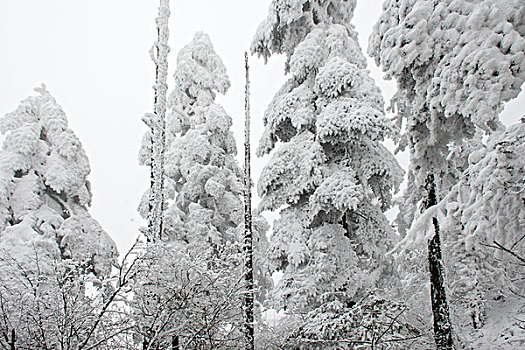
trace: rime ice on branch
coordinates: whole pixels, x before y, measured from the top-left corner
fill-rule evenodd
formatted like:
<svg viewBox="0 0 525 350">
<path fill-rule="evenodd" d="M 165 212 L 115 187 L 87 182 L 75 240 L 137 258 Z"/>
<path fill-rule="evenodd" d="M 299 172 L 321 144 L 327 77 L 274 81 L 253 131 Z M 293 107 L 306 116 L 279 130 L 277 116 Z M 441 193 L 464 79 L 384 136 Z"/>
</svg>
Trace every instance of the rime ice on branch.
<svg viewBox="0 0 525 350">
<path fill-rule="evenodd" d="M 153 87 L 155 94 L 154 113 L 145 116 L 144 120 L 150 128 L 150 133 L 145 135 L 145 140 L 150 142 L 150 151 L 151 185 L 149 193 L 149 201 L 147 217 L 148 219 L 148 240 L 162 239 L 163 233 L 163 215 L 165 203 L 164 194 L 164 169 L 166 142 L 166 106 L 168 64 L 167 58 L 170 50 L 168 45 L 169 31 L 168 27 L 170 11 L 169 4 L 169 0 L 161 0 L 160 3 L 158 16 L 156 20 L 158 36 L 158 40 L 152 48 L 150 53 L 156 67 L 156 81 Z"/>
</svg>

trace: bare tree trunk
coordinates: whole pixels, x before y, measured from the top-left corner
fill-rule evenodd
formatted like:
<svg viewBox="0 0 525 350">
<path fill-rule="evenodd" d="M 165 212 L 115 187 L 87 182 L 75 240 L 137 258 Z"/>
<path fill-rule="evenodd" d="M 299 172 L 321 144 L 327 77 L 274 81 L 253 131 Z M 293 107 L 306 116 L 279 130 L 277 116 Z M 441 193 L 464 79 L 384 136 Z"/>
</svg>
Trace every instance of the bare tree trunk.
<svg viewBox="0 0 525 350">
<path fill-rule="evenodd" d="M 180 348 L 179 340 L 179 336 L 173 336 L 172 339 L 171 350 L 179 350 Z"/>
<path fill-rule="evenodd" d="M 156 82 L 153 88 L 155 91 L 154 113 L 149 121 L 151 129 L 152 139 L 151 168 L 151 186 L 149 202 L 148 225 L 149 240 L 154 241 L 162 238 L 162 219 L 164 207 L 164 160 L 166 137 L 165 131 L 166 127 L 166 105 L 168 65 L 167 58 L 169 51 L 168 41 L 169 35 L 168 22 L 170 13 L 169 4 L 169 0 L 160 0 L 158 16 L 156 19 L 158 36 L 158 40 L 154 45 L 150 53 L 156 67 Z"/>
<path fill-rule="evenodd" d="M 9 342 L 10 350 L 16 350 L 16 334 L 15 329 L 12 329 L 11 332 L 11 340 Z"/>
<path fill-rule="evenodd" d="M 251 180 L 250 157 L 251 148 L 250 141 L 250 115 L 249 92 L 249 74 L 248 55 L 245 51 L 246 86 L 245 87 L 245 140 L 244 144 L 245 148 L 244 185 L 244 208 L 245 228 L 243 252 L 244 252 L 244 266 L 245 292 L 243 309 L 244 313 L 244 325 L 245 349 L 254 350 L 254 292 L 253 269 L 252 215 L 251 202 Z"/>
<path fill-rule="evenodd" d="M 434 338 L 437 350 L 453 350 L 452 328 L 450 319 L 448 303 L 446 296 L 444 275 L 445 274 L 441 249 L 440 234 L 440 228 L 437 218 L 433 218 L 433 222 L 435 233 L 432 239 L 428 241 L 428 259 L 430 276 L 431 292 L 431 302 L 433 317 Z M 432 206 L 437 204 L 437 199 L 435 189 L 435 181 L 433 175 L 429 175 L 426 185 L 428 193 L 426 202 L 424 204 L 424 209 L 428 209 Z"/>
</svg>

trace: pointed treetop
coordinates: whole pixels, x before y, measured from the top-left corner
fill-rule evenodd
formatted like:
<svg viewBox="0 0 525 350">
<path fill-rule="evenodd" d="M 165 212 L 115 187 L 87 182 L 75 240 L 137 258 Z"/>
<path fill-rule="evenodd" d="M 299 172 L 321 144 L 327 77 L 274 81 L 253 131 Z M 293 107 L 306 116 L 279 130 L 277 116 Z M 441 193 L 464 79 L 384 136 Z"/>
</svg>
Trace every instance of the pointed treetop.
<svg viewBox="0 0 525 350">
<path fill-rule="evenodd" d="M 34 89 L 40 94 L 23 99 L 17 108 L 0 119 L 0 132 L 5 135 L 3 145 L 0 151 L 0 251 L 4 250 L 18 259 L 22 259 L 26 262 L 32 261 L 34 254 L 43 251 L 53 264 L 54 259 L 72 261 L 86 272 L 92 272 L 98 275 L 108 275 L 116 260 L 117 252 L 115 243 L 89 214 L 87 208 L 91 200 L 90 184 L 87 178 L 90 170 L 87 156 L 82 147 L 80 141 L 69 127 L 65 113 L 42 83 L 41 87 Z"/>
<path fill-rule="evenodd" d="M 231 84 L 226 73 L 226 68 L 221 59 L 214 50 L 213 46 L 208 35 L 202 32 L 197 32 L 191 42 L 180 50 L 177 60 L 177 67 L 174 74 L 175 82 L 175 89 L 172 94 L 170 100 L 171 105 L 179 105 L 188 110 L 189 115 L 196 105 L 205 107 L 211 104 L 215 98 L 216 91 L 223 94 L 228 90 Z"/>
<path fill-rule="evenodd" d="M 43 85 L 35 89 L 40 96 L 32 96 L 23 100 L 15 111 L 9 113 L 0 119 L 0 132 L 6 135 L 3 148 L 8 152 L 3 156 L 2 167 L 4 171 L 9 164 L 10 170 L 25 173 L 32 167 L 51 189 L 57 193 L 82 205 L 89 205 L 91 198 L 87 176 L 90 171 L 88 160 L 79 140 L 69 127 L 65 113 L 55 100 Z M 12 163 L 4 159 L 9 155 L 13 159 Z"/>
<path fill-rule="evenodd" d="M 268 16 L 264 22 L 260 24 L 251 46 L 251 52 L 263 56 L 266 61 L 270 55 L 277 53 L 285 53 L 289 58 L 295 48 L 313 28 L 321 24 L 341 24 L 347 28 L 353 34 L 353 27 L 350 23 L 356 4 L 356 0 L 273 0 L 270 7 Z"/>
</svg>

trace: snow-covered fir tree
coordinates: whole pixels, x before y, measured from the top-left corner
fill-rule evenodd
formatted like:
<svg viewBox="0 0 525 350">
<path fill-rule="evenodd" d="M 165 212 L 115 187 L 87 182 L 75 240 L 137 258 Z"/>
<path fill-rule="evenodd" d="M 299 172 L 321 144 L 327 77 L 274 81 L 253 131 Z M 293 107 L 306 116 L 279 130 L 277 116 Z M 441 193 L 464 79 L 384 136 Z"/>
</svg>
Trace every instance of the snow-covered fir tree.
<svg viewBox="0 0 525 350">
<path fill-rule="evenodd" d="M 469 155 L 467 168 L 458 182 L 438 206 L 443 216 L 443 229 L 447 236 L 445 243 L 445 257 L 449 263 L 449 283 L 458 326 L 468 330 L 477 329 L 465 334 L 465 342 L 473 349 L 478 349 L 486 346 L 496 340 L 492 348 L 513 349 L 525 346 L 525 334 L 520 317 L 525 311 L 525 285 L 522 280 L 525 270 L 525 124 L 519 123 L 490 135 L 486 143 Z"/>
<path fill-rule="evenodd" d="M 525 77 L 525 41 L 523 27 L 523 5 L 518 1 L 487 0 L 474 2 L 459 0 L 435 1 L 414 0 L 410 1 L 385 1 L 382 14 L 370 38 L 369 52 L 383 68 L 388 78 L 396 78 L 398 85 L 398 92 L 394 99 L 400 121 L 406 125 L 406 133 L 401 139 L 401 147 L 409 146 L 411 161 L 408 189 L 405 193 L 399 222 L 402 230 L 407 229 L 419 213 L 437 204 L 458 180 L 468 164 L 467 159 L 468 151 L 479 147 L 474 136 L 481 133 L 488 133 L 501 128 L 498 116 L 503 107 L 503 103 L 517 96 Z M 451 348 L 450 324 L 448 320 L 440 246 L 439 221 L 435 208 L 421 215 L 432 221 L 433 231 L 411 229 L 407 235 L 419 235 L 418 240 L 429 239 L 429 267 L 431 271 L 432 307 L 434 314 L 434 327 L 439 348 Z"/>
<path fill-rule="evenodd" d="M 275 221 L 268 254 L 272 270 L 284 273 L 273 293 L 277 306 L 291 312 L 309 311 L 320 305 L 323 294 L 344 293 L 346 299 L 354 302 L 367 295 L 369 289 L 384 287 L 392 276 L 393 264 L 383 256 L 396 243 L 396 237 L 383 213 L 391 204 L 392 193 L 402 180 L 403 174 L 393 155 L 381 144 L 385 137 L 392 135 L 394 127 L 384 115 L 382 95 L 366 69 L 366 61 L 357 41 L 357 34 L 350 22 L 355 6 L 355 1 L 276 0 L 271 3 L 268 17 L 259 27 L 252 44 L 252 50 L 266 59 L 273 54 L 286 54 L 286 71 L 291 77 L 274 97 L 264 115 L 265 130 L 258 149 L 258 156 L 273 151 L 271 159 L 262 172 L 258 185 L 259 195 L 263 198 L 259 209 L 279 211 L 280 217 Z"/>
<path fill-rule="evenodd" d="M 168 134 L 169 147 L 166 160 L 167 181 L 174 200 L 164 216 L 167 223 L 166 233 L 169 239 L 197 245 L 205 244 L 209 249 L 215 250 L 222 245 L 231 243 L 239 244 L 244 229 L 242 196 L 243 192 L 243 172 L 236 160 L 237 148 L 231 129 L 232 119 L 221 106 L 214 102 L 216 93 L 225 94 L 230 85 L 225 66 L 220 58 L 215 52 L 209 37 L 205 34 L 200 32 L 195 34 L 193 41 L 179 52 L 176 71 L 174 75 L 176 87 L 170 96 L 170 108 Z M 265 232 L 269 228 L 264 218 L 258 215 L 253 217 L 254 243 L 255 259 L 260 260 L 266 244 Z M 257 281 L 265 284 L 269 283 L 262 267 L 254 271 Z"/>
<path fill-rule="evenodd" d="M 88 334 L 100 310 L 92 296 L 84 294 L 87 283 L 100 287 L 107 287 L 106 280 L 116 262 L 117 254 L 115 243 L 102 228 L 90 215 L 88 210 L 91 200 L 90 184 L 87 178 L 90 171 L 88 160 L 79 140 L 68 125 L 65 113 L 44 86 L 36 89 L 38 95 L 25 98 L 14 111 L 7 114 L 0 120 L 0 130 L 5 136 L 0 156 L 0 289 L 2 343 L 11 336 L 15 348 L 55 348 L 72 349 L 90 338 L 92 334 Z"/>
<path fill-rule="evenodd" d="M 198 32 L 192 41 L 180 51 L 177 60 L 174 89 L 169 98 L 169 111 L 167 123 L 167 148 L 165 162 L 165 187 L 166 209 L 164 213 L 162 239 L 159 245 L 166 245 L 161 249 L 166 254 L 175 254 L 164 251 L 177 250 L 180 256 L 173 259 L 195 260 L 196 268 L 200 273 L 199 278 L 187 282 L 198 290 L 206 285 L 202 280 L 214 281 L 209 290 L 201 293 L 199 301 L 194 299 L 185 309 L 187 321 L 172 319 L 171 329 L 178 329 L 179 343 L 189 345 L 198 340 L 202 346 L 214 348 L 217 339 L 224 339 L 224 346 L 243 343 L 241 330 L 243 285 L 242 267 L 243 205 L 241 196 L 243 192 L 243 173 L 236 160 L 236 143 L 231 131 L 232 119 L 221 106 L 215 103 L 216 94 L 226 92 L 230 85 L 224 64 L 215 52 L 208 35 Z M 254 217 L 255 249 L 264 247 L 267 223 L 260 217 Z M 150 157 L 150 143 L 146 137 L 141 153 L 142 162 L 147 162 Z M 268 283 L 268 276 L 260 268 L 255 275 L 264 283 Z M 150 263 L 149 272 L 154 274 L 161 267 Z M 147 213 L 147 201 L 143 200 L 141 208 L 143 216 Z M 183 282 L 179 278 L 172 281 L 171 285 L 179 285 Z M 156 295 L 169 295 L 156 288 Z M 209 317 L 215 317 L 215 325 L 209 322 Z M 174 262 L 179 269 L 185 266 L 179 262 Z M 200 332 L 196 337 L 192 334 L 196 329 Z M 201 307 L 204 302 L 208 304 L 209 308 Z M 160 264 L 166 261 L 157 259 Z"/>
<path fill-rule="evenodd" d="M 55 100 L 44 87 L 36 89 L 39 95 L 30 97 L 22 101 L 16 110 L 4 116 L 0 121 L 0 130 L 5 136 L 1 156 L 0 237 L 2 248 L 14 256 L 21 258 L 20 254 L 34 255 L 33 247 L 42 247 L 51 259 L 69 260 L 75 264 L 79 264 L 85 272 L 103 276 L 108 275 L 115 261 L 117 254 L 114 242 L 88 212 L 91 199 L 90 185 L 87 177 L 90 171 L 88 160 L 80 142 L 68 125 L 65 113 Z"/>
<path fill-rule="evenodd" d="M 174 91 L 170 95 L 170 111 L 168 123 L 168 148 L 166 158 L 167 185 L 174 203 L 168 207 L 165 215 L 166 225 L 165 233 L 168 239 L 206 246 L 212 249 L 228 241 L 233 242 L 237 239 L 234 231 L 243 221 L 242 189 L 242 171 L 235 158 L 236 152 L 235 140 L 231 131 L 232 119 L 221 106 L 214 102 L 216 93 L 225 93 L 230 85 L 225 66 L 214 50 L 208 36 L 203 33 L 197 33 L 191 43 L 184 47 L 178 55 L 175 77 Z"/>
<path fill-rule="evenodd" d="M 521 277 L 525 271 L 525 244 L 524 240 L 525 224 L 525 199 L 524 195 L 525 157 L 525 123 L 518 123 L 505 130 L 493 133 L 468 156 L 468 163 L 458 182 L 435 208 L 435 213 L 442 221 L 443 232 L 447 235 L 444 240 L 451 299 L 456 323 L 462 332 L 463 341 L 469 349 L 485 348 L 489 346 L 499 349 L 514 349 L 524 345 L 523 340 L 524 331 L 520 326 L 519 315 L 525 311 L 525 304 L 521 295 L 525 294 L 525 286 Z M 404 241 L 404 249 L 418 239 L 418 236 L 410 234 Z M 423 228 L 427 223 L 422 216 L 415 225 Z"/>
</svg>

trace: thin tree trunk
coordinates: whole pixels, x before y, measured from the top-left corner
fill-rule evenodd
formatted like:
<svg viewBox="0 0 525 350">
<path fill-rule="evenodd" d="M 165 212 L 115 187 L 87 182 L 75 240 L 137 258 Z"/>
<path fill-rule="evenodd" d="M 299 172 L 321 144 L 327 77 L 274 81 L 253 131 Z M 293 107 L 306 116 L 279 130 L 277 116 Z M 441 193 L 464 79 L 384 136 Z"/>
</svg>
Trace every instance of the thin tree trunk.
<svg viewBox="0 0 525 350">
<path fill-rule="evenodd" d="M 162 219 L 164 207 L 164 160 L 166 137 L 165 131 L 166 127 L 166 108 L 167 80 L 168 66 L 167 57 L 170 50 L 168 44 L 169 33 L 168 22 L 170 13 L 169 4 L 169 0 L 160 0 L 158 16 L 156 19 L 158 36 L 158 40 L 152 48 L 151 55 L 156 67 L 156 82 L 153 88 L 155 92 L 154 113 L 151 117 L 150 123 L 152 138 L 151 169 L 151 187 L 149 201 L 148 226 L 149 240 L 154 241 L 162 238 Z"/>
<path fill-rule="evenodd" d="M 435 233 L 432 239 L 428 240 L 428 258 L 431 289 L 431 301 L 433 316 L 434 339 L 438 350 L 453 350 L 452 328 L 451 324 L 448 304 L 446 296 L 445 285 L 445 273 L 441 249 L 440 232 L 440 227 L 437 218 L 433 218 L 433 222 Z M 427 189 L 428 193 L 424 208 L 427 209 L 437 204 L 437 198 L 435 190 L 435 181 L 433 175 L 429 175 L 427 182 Z"/>
<path fill-rule="evenodd" d="M 156 68 L 156 81 L 153 87 L 155 93 L 154 108 L 154 112 L 149 121 L 151 129 L 152 140 L 151 163 L 151 184 L 149 200 L 148 223 L 148 241 L 153 242 L 162 239 L 163 227 L 164 199 L 164 163 L 166 143 L 166 122 L 167 94 L 168 54 L 170 50 L 168 45 L 169 31 L 168 25 L 170 13 L 169 0 L 160 0 L 156 23 L 158 38 L 150 52 L 151 56 Z M 150 348 L 149 342 L 145 339 L 143 345 L 144 348 Z"/>
<path fill-rule="evenodd" d="M 178 350 L 180 349 L 179 340 L 179 336 L 173 336 L 172 339 L 171 350 Z"/>
<path fill-rule="evenodd" d="M 251 148 L 250 141 L 250 115 L 249 92 L 249 74 L 248 55 L 245 51 L 246 86 L 245 87 L 245 140 L 244 144 L 245 148 L 244 185 L 244 210 L 245 228 L 243 252 L 244 252 L 244 268 L 245 290 L 243 310 L 244 312 L 244 325 L 245 349 L 254 350 L 254 292 L 253 269 L 253 252 L 252 229 L 251 192 L 251 180 L 250 157 Z"/>
<path fill-rule="evenodd" d="M 16 334 L 15 329 L 12 329 L 11 332 L 11 339 L 9 343 L 10 349 L 11 350 L 16 350 Z"/>
</svg>

